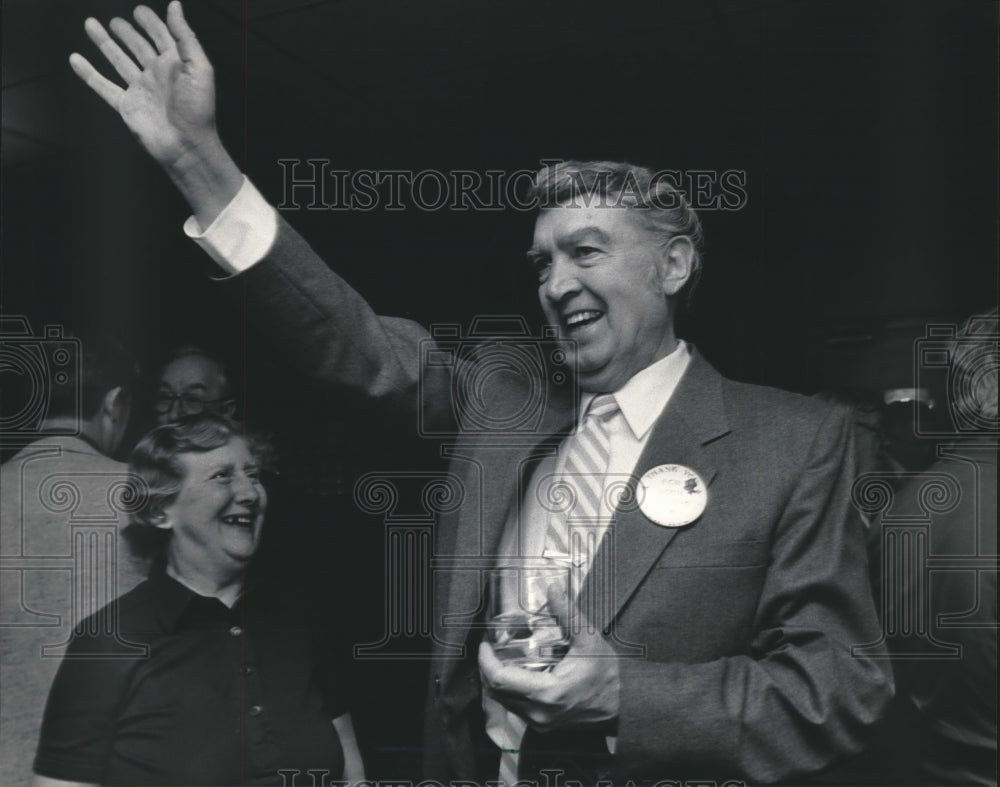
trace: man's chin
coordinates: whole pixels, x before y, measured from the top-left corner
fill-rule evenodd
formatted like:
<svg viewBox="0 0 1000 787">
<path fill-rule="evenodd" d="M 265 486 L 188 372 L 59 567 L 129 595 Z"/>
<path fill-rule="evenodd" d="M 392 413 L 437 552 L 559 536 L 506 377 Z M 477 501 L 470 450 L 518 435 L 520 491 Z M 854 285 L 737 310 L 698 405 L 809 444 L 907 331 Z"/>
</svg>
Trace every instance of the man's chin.
<svg viewBox="0 0 1000 787">
<path fill-rule="evenodd" d="M 609 369 L 606 365 L 598 367 L 586 367 L 580 364 L 577 370 L 577 378 L 580 391 L 587 393 L 607 393 L 612 392 L 620 388 L 622 384 L 615 384 L 613 371 Z"/>
</svg>

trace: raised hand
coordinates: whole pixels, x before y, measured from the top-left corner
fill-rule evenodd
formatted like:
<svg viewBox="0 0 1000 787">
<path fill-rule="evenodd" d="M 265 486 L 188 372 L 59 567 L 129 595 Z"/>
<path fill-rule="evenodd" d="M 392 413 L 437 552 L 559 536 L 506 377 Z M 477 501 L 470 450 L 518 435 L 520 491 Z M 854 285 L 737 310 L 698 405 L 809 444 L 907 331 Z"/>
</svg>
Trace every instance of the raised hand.
<svg viewBox="0 0 1000 787">
<path fill-rule="evenodd" d="M 168 6 L 165 24 L 149 7 L 139 6 L 134 11 L 135 20 L 150 38 L 144 37 L 133 25 L 121 18 L 110 21 L 110 29 L 128 50 L 130 57 L 97 20 L 89 17 L 84 24 L 86 32 L 127 86 L 124 89 L 102 75 L 82 55 L 71 54 L 70 64 L 79 77 L 116 111 L 150 154 L 165 167 L 177 166 L 192 149 L 210 143 L 217 135 L 215 125 L 215 90 L 213 69 L 194 33 L 184 18 L 180 3 L 175 1 Z"/>
<path fill-rule="evenodd" d="M 149 7 L 137 6 L 133 15 L 148 39 L 126 20 L 117 17 L 110 22 L 110 29 L 127 49 L 128 54 L 97 20 L 90 18 L 85 21 L 85 31 L 125 83 L 125 89 L 104 76 L 85 58 L 76 52 L 70 56 L 70 65 L 78 76 L 114 109 L 152 157 L 162 165 L 190 205 L 201 227 L 207 227 L 236 194 L 242 183 L 242 174 L 222 145 L 216 129 L 214 71 L 194 33 L 184 18 L 180 2 L 174 0 L 168 5 L 165 24 Z"/>
</svg>

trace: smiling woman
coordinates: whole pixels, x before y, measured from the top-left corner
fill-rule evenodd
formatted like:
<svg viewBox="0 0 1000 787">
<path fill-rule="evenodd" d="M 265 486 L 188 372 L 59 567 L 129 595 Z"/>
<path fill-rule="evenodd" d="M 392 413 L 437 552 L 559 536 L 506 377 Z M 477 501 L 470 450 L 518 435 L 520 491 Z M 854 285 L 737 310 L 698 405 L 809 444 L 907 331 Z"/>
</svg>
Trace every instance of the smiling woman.
<svg viewBox="0 0 1000 787">
<path fill-rule="evenodd" d="M 161 559 L 149 579 L 79 627 L 50 692 L 35 767 L 38 785 L 75 783 L 180 785 L 283 784 L 288 772 L 320 772 L 332 779 L 363 779 L 363 769 L 350 717 L 344 704 L 343 680 L 314 634 L 317 627 L 303 612 L 303 604 L 279 588 L 244 587 L 245 572 L 260 543 L 267 498 L 259 472 L 266 445 L 223 416 L 205 412 L 153 430 L 136 446 L 129 470 L 144 487 L 130 529 L 136 543 L 158 552 Z"/>
<path fill-rule="evenodd" d="M 261 466 L 271 447 L 262 438 L 244 434 L 238 425 L 221 415 L 206 413 L 152 430 L 136 447 L 130 459 L 130 469 L 143 486 L 140 505 L 126 534 L 137 551 L 166 563 L 169 574 L 198 592 L 219 597 L 230 604 L 236 599 L 246 565 L 255 553 L 261 536 L 268 495 L 261 482 Z"/>
</svg>

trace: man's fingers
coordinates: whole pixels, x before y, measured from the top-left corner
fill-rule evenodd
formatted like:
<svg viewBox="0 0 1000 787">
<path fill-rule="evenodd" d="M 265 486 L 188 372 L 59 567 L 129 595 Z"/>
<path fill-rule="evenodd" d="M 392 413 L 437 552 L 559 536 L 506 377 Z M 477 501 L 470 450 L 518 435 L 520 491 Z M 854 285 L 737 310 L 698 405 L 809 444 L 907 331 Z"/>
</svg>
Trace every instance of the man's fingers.
<svg viewBox="0 0 1000 787">
<path fill-rule="evenodd" d="M 117 111 L 121 95 L 124 93 L 123 89 L 103 76 L 81 55 L 74 53 L 69 58 L 70 64 L 75 73 L 96 93 L 113 108 Z"/>
<path fill-rule="evenodd" d="M 139 69 L 135 62 L 131 59 L 111 37 L 100 22 L 93 18 L 88 18 L 84 25 L 85 30 L 90 38 L 117 72 L 128 84 L 132 84 L 140 75 Z"/>
<path fill-rule="evenodd" d="M 478 656 L 479 664 L 483 680 L 487 685 L 492 687 L 499 673 L 503 666 L 495 654 L 492 647 L 485 640 L 480 643 Z"/>
<path fill-rule="evenodd" d="M 498 659 L 489 643 L 485 642 L 480 642 L 479 657 L 479 665 L 484 682 L 494 691 L 514 695 L 526 696 L 538 691 L 547 684 L 547 674 L 505 664 Z"/>
<path fill-rule="evenodd" d="M 157 54 L 152 45 L 126 20 L 116 17 L 110 21 L 109 26 L 111 30 L 128 48 L 139 64 L 145 68 L 154 60 Z"/>
<path fill-rule="evenodd" d="M 209 62 L 194 32 L 188 24 L 183 14 L 183 10 L 179 0 L 174 0 L 168 6 L 166 15 L 168 28 L 176 40 L 178 51 L 183 61 L 190 62 L 200 65 L 207 65 Z"/>
<path fill-rule="evenodd" d="M 175 46 L 174 39 L 164 22 L 158 17 L 156 13 L 146 6 L 140 5 L 134 9 L 133 16 L 152 40 L 160 54 L 173 50 Z"/>
</svg>

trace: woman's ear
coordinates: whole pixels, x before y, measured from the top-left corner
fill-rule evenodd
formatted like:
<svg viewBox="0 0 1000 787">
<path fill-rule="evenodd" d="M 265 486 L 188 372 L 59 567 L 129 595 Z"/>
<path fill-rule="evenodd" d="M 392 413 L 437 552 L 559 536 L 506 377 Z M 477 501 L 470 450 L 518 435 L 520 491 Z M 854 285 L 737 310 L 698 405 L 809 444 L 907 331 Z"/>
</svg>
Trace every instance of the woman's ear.
<svg viewBox="0 0 1000 787">
<path fill-rule="evenodd" d="M 159 508 L 147 515 L 147 521 L 156 528 L 166 530 L 171 530 L 173 526 L 172 518 L 167 509 Z"/>
<path fill-rule="evenodd" d="M 672 238 L 663 246 L 659 269 L 660 275 L 660 284 L 665 295 L 669 297 L 676 295 L 687 282 L 692 273 L 694 261 L 695 250 L 692 241 L 685 235 L 680 235 Z"/>
</svg>

